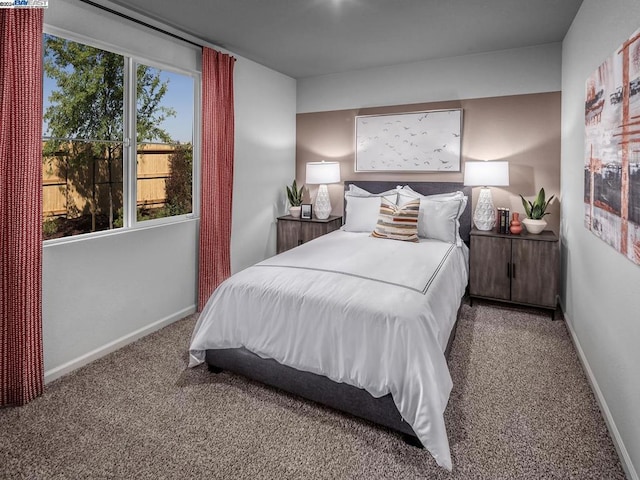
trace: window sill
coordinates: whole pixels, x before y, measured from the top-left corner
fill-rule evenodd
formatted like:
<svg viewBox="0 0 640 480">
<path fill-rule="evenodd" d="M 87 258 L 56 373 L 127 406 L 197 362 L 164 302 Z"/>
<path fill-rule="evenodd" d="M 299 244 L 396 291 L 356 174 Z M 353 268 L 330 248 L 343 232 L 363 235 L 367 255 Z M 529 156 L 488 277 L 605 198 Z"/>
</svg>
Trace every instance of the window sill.
<svg viewBox="0 0 640 480">
<path fill-rule="evenodd" d="M 192 214 L 187 214 L 173 217 L 150 220 L 141 222 L 137 222 L 135 226 L 127 227 L 82 234 L 46 240 L 43 241 L 43 248 L 47 247 L 86 241 L 117 235 L 120 235 L 143 230 L 154 229 L 184 223 L 194 222 L 199 220 L 199 216 Z"/>
</svg>

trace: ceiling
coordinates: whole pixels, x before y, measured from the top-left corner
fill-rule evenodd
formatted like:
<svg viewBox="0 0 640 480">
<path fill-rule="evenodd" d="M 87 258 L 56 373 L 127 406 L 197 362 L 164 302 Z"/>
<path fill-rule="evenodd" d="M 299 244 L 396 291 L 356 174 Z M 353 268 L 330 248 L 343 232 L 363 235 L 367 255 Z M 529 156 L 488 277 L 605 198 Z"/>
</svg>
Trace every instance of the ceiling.
<svg viewBox="0 0 640 480">
<path fill-rule="evenodd" d="M 116 4 L 140 13 L 295 78 L 301 78 L 380 66 L 538 45 L 562 41 L 583 0 L 181 0 L 111 0 Z"/>
</svg>

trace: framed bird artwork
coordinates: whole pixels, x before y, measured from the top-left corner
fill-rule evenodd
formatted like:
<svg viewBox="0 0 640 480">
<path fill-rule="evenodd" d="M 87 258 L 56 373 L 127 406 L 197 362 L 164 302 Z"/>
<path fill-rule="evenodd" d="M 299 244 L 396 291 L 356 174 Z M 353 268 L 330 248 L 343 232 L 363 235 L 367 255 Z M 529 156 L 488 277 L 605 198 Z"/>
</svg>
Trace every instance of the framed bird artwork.
<svg viewBox="0 0 640 480">
<path fill-rule="evenodd" d="M 459 172 L 461 168 L 461 145 L 462 109 L 450 109 L 393 114 L 357 116 L 355 120 L 356 141 L 355 150 L 355 172 Z"/>
</svg>

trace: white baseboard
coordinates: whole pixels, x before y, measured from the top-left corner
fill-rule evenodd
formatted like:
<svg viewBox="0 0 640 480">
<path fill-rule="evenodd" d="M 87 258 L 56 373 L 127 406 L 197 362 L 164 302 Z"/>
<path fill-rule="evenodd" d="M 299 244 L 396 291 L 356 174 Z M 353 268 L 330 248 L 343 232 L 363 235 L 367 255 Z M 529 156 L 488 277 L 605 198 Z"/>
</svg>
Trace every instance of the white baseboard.
<svg viewBox="0 0 640 480">
<path fill-rule="evenodd" d="M 191 314 L 195 313 L 196 309 L 196 305 L 193 305 L 162 319 L 157 321 L 106 344 L 64 364 L 44 372 L 44 380 L 46 384 L 81 367 L 90 363 L 95 360 L 121 348 L 124 346 L 137 340 Z"/>
<path fill-rule="evenodd" d="M 565 312 L 564 314 L 565 321 L 578 355 L 596 398 L 615 447 L 617 451 L 623 468 L 627 476 L 631 480 L 640 480 L 640 479 L 614 421 L 603 394 L 591 369 L 588 361 L 582 349 L 578 338 L 575 332 L 571 321 Z M 565 311 L 564 306 L 561 305 L 563 312 Z"/>
</svg>

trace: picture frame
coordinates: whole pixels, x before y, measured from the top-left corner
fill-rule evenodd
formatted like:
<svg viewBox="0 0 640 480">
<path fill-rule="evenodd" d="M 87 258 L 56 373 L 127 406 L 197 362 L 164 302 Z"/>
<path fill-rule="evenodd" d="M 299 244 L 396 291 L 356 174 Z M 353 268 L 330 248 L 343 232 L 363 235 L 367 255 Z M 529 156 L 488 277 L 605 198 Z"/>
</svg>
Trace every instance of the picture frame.
<svg viewBox="0 0 640 480">
<path fill-rule="evenodd" d="M 355 172 L 461 172 L 461 151 L 462 109 L 448 109 L 392 114 L 355 116 L 356 143 L 355 148 Z"/>
<path fill-rule="evenodd" d="M 312 204 L 301 204 L 301 219 L 312 219 Z"/>
<path fill-rule="evenodd" d="M 637 153 L 640 148 L 640 137 L 636 122 L 640 114 L 640 104 L 638 100 L 640 89 L 640 66 L 634 58 L 640 50 L 640 28 L 634 32 L 597 67 L 585 82 L 584 155 L 583 181 L 584 187 L 584 227 L 636 265 L 640 265 L 640 200 L 637 193 L 640 189 L 640 161 Z"/>
</svg>

